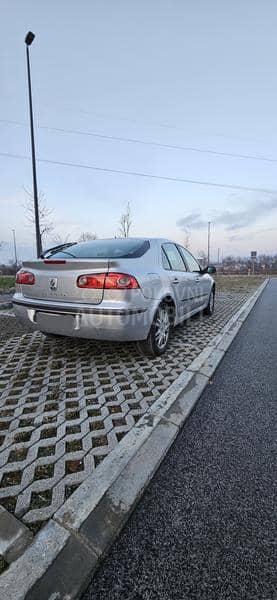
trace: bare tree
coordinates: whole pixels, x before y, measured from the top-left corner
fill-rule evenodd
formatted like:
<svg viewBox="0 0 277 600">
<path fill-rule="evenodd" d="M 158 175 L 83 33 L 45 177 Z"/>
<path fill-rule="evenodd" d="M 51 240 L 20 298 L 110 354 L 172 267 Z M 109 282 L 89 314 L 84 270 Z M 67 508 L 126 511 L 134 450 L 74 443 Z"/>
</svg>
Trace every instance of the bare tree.
<svg viewBox="0 0 277 600">
<path fill-rule="evenodd" d="M 97 235 L 96 233 L 86 232 L 82 232 L 78 240 L 78 242 L 86 242 L 88 241 L 97 239 Z"/>
<path fill-rule="evenodd" d="M 52 235 L 51 239 L 55 245 L 60 245 L 65 244 L 69 241 L 70 235 L 71 234 L 62 235 L 58 233 L 54 233 L 54 235 Z"/>
<path fill-rule="evenodd" d="M 128 238 L 129 236 L 130 231 L 132 223 L 131 212 L 130 204 L 129 202 L 127 203 L 126 212 L 125 211 L 120 218 L 119 225 L 119 231 L 120 237 Z"/>
<path fill-rule="evenodd" d="M 49 219 L 50 215 L 52 214 L 52 210 L 47 207 L 45 200 L 45 195 L 43 192 L 39 192 L 38 203 L 38 207 L 40 226 L 40 233 L 42 241 L 46 237 L 50 235 L 54 230 L 54 225 Z M 26 201 L 24 205 L 26 212 L 26 219 L 29 225 L 34 225 L 35 221 L 34 209 L 33 194 L 29 190 L 24 188 L 26 195 Z"/>
</svg>

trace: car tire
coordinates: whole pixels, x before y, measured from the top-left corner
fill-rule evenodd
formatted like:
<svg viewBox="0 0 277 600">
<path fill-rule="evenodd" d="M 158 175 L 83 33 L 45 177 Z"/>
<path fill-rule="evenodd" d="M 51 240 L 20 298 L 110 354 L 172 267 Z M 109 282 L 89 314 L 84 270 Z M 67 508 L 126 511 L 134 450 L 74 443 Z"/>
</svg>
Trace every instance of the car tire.
<svg viewBox="0 0 277 600">
<path fill-rule="evenodd" d="M 213 288 L 210 294 L 208 306 L 203 310 L 203 314 L 210 316 L 214 313 L 215 297 L 215 289 Z"/>
<path fill-rule="evenodd" d="M 147 339 L 138 342 L 138 348 L 142 354 L 153 357 L 162 355 L 168 347 L 172 326 L 172 317 L 170 311 L 170 307 L 167 303 L 162 303 L 157 310 Z"/>
</svg>

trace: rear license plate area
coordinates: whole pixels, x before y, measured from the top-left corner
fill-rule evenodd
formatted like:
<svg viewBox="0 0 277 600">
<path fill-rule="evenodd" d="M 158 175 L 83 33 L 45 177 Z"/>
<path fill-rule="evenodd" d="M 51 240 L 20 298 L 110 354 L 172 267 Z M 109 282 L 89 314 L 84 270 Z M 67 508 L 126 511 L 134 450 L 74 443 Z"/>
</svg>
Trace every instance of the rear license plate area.
<svg viewBox="0 0 277 600">
<path fill-rule="evenodd" d="M 54 314 L 45 312 L 36 312 L 36 322 L 38 326 L 42 331 L 54 333 L 58 333 L 67 335 L 75 329 L 75 315 Z"/>
</svg>

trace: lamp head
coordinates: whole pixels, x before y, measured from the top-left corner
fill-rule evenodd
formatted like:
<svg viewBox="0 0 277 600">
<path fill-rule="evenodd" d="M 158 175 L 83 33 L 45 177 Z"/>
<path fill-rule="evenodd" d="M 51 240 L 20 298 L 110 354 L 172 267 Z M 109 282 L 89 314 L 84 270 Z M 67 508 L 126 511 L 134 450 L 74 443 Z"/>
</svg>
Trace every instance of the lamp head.
<svg viewBox="0 0 277 600">
<path fill-rule="evenodd" d="M 29 31 L 26 36 L 25 38 L 25 42 L 27 46 L 30 46 L 32 43 L 35 37 L 35 34 L 33 32 Z"/>
</svg>

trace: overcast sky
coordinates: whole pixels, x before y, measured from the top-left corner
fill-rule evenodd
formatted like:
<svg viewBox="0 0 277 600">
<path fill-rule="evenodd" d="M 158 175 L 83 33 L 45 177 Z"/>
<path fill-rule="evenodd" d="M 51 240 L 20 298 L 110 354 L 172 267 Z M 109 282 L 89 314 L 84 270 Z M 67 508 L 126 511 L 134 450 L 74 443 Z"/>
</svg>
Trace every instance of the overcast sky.
<svg viewBox="0 0 277 600">
<path fill-rule="evenodd" d="M 82 231 L 97 232 L 98 237 L 117 234 L 119 218 L 129 200 L 132 210 L 134 235 L 165 236 L 182 242 L 189 232 L 191 249 L 196 253 L 206 248 L 207 221 L 212 220 L 212 254 L 215 259 L 219 246 L 222 254 L 249 254 L 251 250 L 277 253 L 277 163 L 273 161 L 227 156 L 233 154 L 277 160 L 276 0 L 150 0 L 46 0 L 1 0 L 1 37 L 0 152 L 30 157 L 24 38 L 29 28 L 37 35 L 31 50 L 37 157 L 45 160 L 160 176 L 168 179 L 149 178 L 38 161 L 38 181 L 52 214 L 56 234 L 76 240 Z M 33 253 L 33 230 L 25 224 L 23 187 L 32 188 L 31 164 L 29 160 L 0 155 L 0 202 L 1 206 L 0 239 L 9 243 L 0 253 L 0 262 L 11 255 L 11 229 L 16 228 L 20 258 L 24 258 Z M 154 145 L 107 139 L 84 134 L 88 133 L 153 142 Z M 187 180 L 226 185 L 226 188 L 179 181 Z M 54 128 L 79 131 L 84 133 L 60 132 Z M 195 149 L 220 153 L 200 152 Z"/>
</svg>

